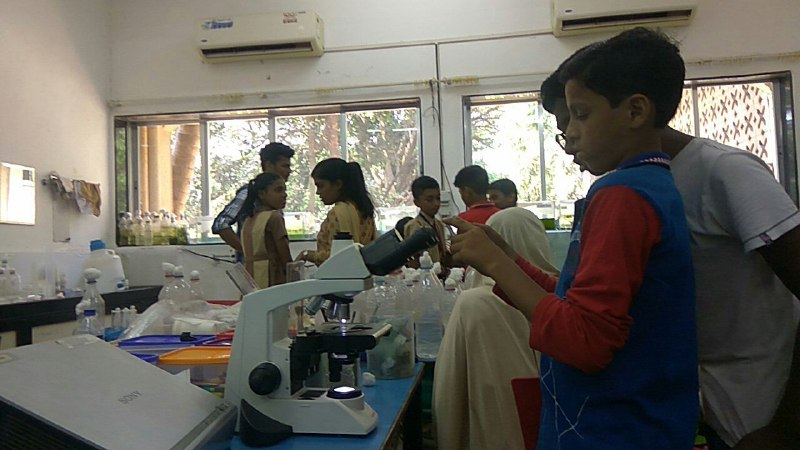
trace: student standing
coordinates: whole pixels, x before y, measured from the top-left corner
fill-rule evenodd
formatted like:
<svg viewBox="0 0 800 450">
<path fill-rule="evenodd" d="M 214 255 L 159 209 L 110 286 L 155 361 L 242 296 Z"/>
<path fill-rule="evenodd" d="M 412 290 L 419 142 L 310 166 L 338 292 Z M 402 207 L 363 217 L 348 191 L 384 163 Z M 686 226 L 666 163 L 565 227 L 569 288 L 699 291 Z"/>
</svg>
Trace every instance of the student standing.
<svg viewBox="0 0 800 450">
<path fill-rule="evenodd" d="M 365 245 L 374 240 L 377 234 L 374 218 L 375 208 L 368 193 L 360 165 L 355 162 L 347 162 L 339 158 L 329 158 L 317 164 L 311 174 L 317 189 L 317 193 L 324 205 L 334 205 L 321 225 L 317 238 L 317 251 L 303 251 L 297 259 L 315 263 L 319 265 L 330 257 L 332 242 L 336 234 L 345 232 L 350 234 L 354 242 L 360 243 Z"/>
<path fill-rule="evenodd" d="M 680 196 L 670 175 L 668 155 L 661 153 L 660 134 L 677 109 L 683 88 L 684 66 L 677 47 L 662 34 L 639 28 L 619 35 L 576 56 L 561 70 L 571 119 L 566 135 L 586 165 L 596 172 L 607 174 L 590 187 L 582 214 L 578 212 L 567 259 L 557 280 L 524 261 L 499 237 L 460 220 L 451 221 L 460 229 L 451 246 L 455 261 L 468 263 L 495 280 L 502 294 L 531 321 L 530 345 L 542 353 L 541 367 L 542 414 L 537 449 L 691 449 L 698 415 L 694 291 L 694 280 L 686 221 Z"/>
<path fill-rule="evenodd" d="M 764 163 L 753 154 L 705 139 L 692 137 L 667 127 L 662 137 L 662 150 L 672 157 L 672 174 L 684 202 L 690 234 L 697 288 L 698 359 L 704 424 L 700 431 L 707 439 L 710 450 L 741 449 L 794 449 L 800 440 L 800 348 L 796 334 L 796 319 L 793 312 L 800 292 L 800 216 L 795 205 Z M 565 132 L 570 121 L 563 84 L 558 70 L 546 79 L 541 88 L 543 107 L 556 117 L 559 130 Z M 560 143 L 584 170 L 588 169 L 577 156 L 570 142 L 560 138 Z"/>
<path fill-rule="evenodd" d="M 287 198 L 285 182 L 281 176 L 273 173 L 262 173 L 250 182 L 247 188 L 248 196 L 243 206 L 242 213 L 246 218 L 242 230 L 241 241 L 246 269 L 254 279 L 260 288 L 264 288 L 285 283 L 286 279 L 287 263 L 291 261 L 288 236 L 283 217 L 280 212 L 285 207 Z"/>
<path fill-rule="evenodd" d="M 428 176 L 421 176 L 413 181 L 411 187 L 414 203 L 419 209 L 419 214 L 413 219 L 407 222 L 404 226 L 403 237 L 409 237 L 420 228 L 432 228 L 436 234 L 438 243 L 427 250 L 433 262 L 440 262 L 444 268 L 449 267 L 449 255 L 446 248 L 444 225 L 440 219 L 436 218 L 441 204 L 440 193 L 440 186 L 436 180 Z M 412 267 L 419 267 L 418 256 L 417 254 L 409 264 Z"/>
<path fill-rule="evenodd" d="M 227 244 L 237 252 L 237 256 L 241 256 L 242 250 L 241 240 L 237 232 L 241 232 L 242 223 L 247 216 L 242 214 L 242 208 L 248 196 L 247 184 L 238 189 L 234 197 L 224 208 L 215 219 L 212 225 L 212 232 L 217 235 Z M 263 173 L 274 173 L 279 175 L 287 182 L 291 172 L 291 159 L 296 152 L 288 146 L 281 143 L 269 143 L 259 150 L 260 160 Z M 237 224 L 237 231 L 232 230 L 233 224 Z"/>
</svg>

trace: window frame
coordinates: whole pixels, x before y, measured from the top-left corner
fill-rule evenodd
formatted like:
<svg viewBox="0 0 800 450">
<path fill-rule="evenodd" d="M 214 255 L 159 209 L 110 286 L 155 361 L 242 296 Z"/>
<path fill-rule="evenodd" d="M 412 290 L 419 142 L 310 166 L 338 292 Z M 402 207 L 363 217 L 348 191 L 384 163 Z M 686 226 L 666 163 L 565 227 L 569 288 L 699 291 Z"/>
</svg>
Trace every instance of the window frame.
<svg viewBox="0 0 800 450">
<path fill-rule="evenodd" d="M 699 126 L 699 114 L 697 106 L 697 89 L 701 87 L 743 84 L 773 82 L 774 107 L 776 139 L 776 161 L 778 165 L 778 180 L 792 200 L 797 206 L 799 200 L 797 155 L 795 150 L 794 115 L 792 97 L 792 79 L 790 71 L 779 71 L 740 75 L 713 76 L 688 79 L 684 82 L 684 89 L 691 89 L 693 93 L 693 116 L 695 136 L 697 136 Z"/>
<path fill-rule="evenodd" d="M 422 98 L 418 96 L 404 96 L 395 98 L 383 98 L 371 100 L 355 100 L 332 103 L 288 105 L 258 108 L 226 109 L 169 113 L 116 115 L 113 119 L 115 137 L 118 129 L 123 128 L 125 132 L 126 174 L 127 178 L 126 189 L 124 193 L 118 191 L 115 184 L 115 201 L 117 196 L 124 195 L 129 212 L 139 197 L 140 187 L 138 152 L 131 149 L 138 149 L 138 127 L 146 126 L 198 124 L 200 128 L 200 154 L 202 171 L 201 176 L 201 215 L 212 216 L 210 193 L 211 182 L 209 166 L 208 123 L 212 121 L 228 120 L 267 119 L 269 123 L 268 140 L 275 143 L 276 135 L 276 121 L 281 117 L 287 117 L 326 114 L 339 114 L 339 147 L 343 159 L 347 159 L 347 137 L 346 114 L 364 111 L 380 111 L 409 108 L 417 109 L 416 125 L 418 134 L 419 160 L 419 175 L 425 174 L 425 151 L 422 121 L 424 111 Z M 117 243 L 119 246 L 119 216 L 122 211 L 118 210 L 115 218 Z M 204 242 L 184 245 L 217 245 L 225 243 L 221 240 L 217 242 Z M 309 238 L 291 242 L 309 242 Z M 114 156 L 120 150 L 114 147 Z"/>
</svg>

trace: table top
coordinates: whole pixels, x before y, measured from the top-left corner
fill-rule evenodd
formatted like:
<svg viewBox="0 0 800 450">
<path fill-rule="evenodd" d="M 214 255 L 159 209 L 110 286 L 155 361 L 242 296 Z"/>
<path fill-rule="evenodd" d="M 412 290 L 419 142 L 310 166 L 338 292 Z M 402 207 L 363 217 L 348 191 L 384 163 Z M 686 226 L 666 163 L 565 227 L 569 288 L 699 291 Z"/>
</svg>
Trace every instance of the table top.
<svg viewBox="0 0 800 450">
<path fill-rule="evenodd" d="M 378 413 L 378 422 L 374 431 L 364 436 L 297 434 L 274 446 L 268 447 L 272 449 L 290 450 L 299 449 L 324 449 L 328 450 L 345 449 L 349 450 L 368 449 L 380 449 L 387 437 L 391 435 L 408 403 L 411 394 L 419 383 L 421 379 L 423 363 L 416 363 L 414 375 L 408 378 L 389 380 L 377 380 L 374 386 L 363 388 L 366 402 Z M 231 442 L 231 450 L 242 450 L 252 448 L 243 444 L 237 435 Z"/>
</svg>

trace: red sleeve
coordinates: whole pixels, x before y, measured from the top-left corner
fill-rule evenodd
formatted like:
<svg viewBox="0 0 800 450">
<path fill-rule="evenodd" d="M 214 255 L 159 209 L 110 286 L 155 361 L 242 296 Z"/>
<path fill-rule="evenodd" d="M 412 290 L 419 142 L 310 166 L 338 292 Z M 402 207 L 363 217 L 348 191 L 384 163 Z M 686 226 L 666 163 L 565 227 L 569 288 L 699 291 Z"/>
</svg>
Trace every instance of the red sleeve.
<svg viewBox="0 0 800 450">
<path fill-rule="evenodd" d="M 563 299 L 553 295 L 545 296 L 533 311 L 529 345 L 561 362 L 588 373 L 599 371 L 610 365 L 616 351 L 624 346 L 633 321 L 629 313 L 629 307 L 643 280 L 645 268 L 652 248 L 660 239 L 661 223 L 654 209 L 644 198 L 628 187 L 616 186 L 602 189 L 596 193 L 587 208 L 581 231 L 580 261 L 571 287 Z"/>
<path fill-rule="evenodd" d="M 518 255 L 515 262 L 526 274 L 546 291 L 551 293 L 555 291 L 558 279 L 548 274 Z M 494 294 L 498 296 L 508 304 L 513 307 L 506 294 L 496 285 L 492 289 Z"/>
</svg>

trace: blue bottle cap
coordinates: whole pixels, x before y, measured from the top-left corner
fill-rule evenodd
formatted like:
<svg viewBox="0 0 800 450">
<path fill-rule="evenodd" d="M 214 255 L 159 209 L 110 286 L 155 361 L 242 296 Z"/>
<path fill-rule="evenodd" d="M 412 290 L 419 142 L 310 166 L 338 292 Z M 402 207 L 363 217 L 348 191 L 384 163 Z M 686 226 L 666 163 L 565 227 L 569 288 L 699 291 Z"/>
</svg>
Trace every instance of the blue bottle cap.
<svg viewBox="0 0 800 450">
<path fill-rule="evenodd" d="M 93 251 L 97 250 L 104 249 L 106 248 L 105 244 L 103 240 L 93 240 L 91 241 L 90 242 L 90 250 Z"/>
</svg>

